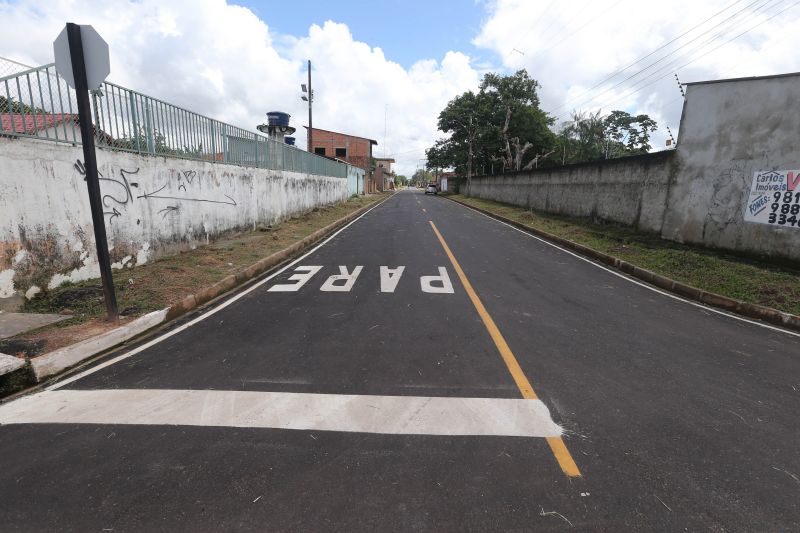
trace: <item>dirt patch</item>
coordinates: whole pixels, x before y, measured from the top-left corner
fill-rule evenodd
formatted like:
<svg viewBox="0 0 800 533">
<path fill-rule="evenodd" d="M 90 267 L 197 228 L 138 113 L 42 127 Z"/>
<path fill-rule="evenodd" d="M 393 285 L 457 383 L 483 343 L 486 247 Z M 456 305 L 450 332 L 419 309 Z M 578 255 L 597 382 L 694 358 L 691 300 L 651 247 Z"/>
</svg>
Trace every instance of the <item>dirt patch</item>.
<svg viewBox="0 0 800 533">
<path fill-rule="evenodd" d="M 36 341 L 44 341 L 46 353 L 106 332 L 132 321 L 131 317 L 120 318 L 119 324 L 111 323 L 103 319 L 93 319 L 82 323 L 70 324 L 61 328 L 52 328 L 41 331 L 36 334 Z"/>
</svg>

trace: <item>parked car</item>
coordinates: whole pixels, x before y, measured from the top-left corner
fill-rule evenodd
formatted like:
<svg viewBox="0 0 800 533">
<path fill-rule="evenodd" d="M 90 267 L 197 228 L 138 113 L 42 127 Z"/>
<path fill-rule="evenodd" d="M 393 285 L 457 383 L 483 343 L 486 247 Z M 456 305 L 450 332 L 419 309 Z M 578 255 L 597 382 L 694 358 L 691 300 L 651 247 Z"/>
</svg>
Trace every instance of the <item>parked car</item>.
<svg viewBox="0 0 800 533">
<path fill-rule="evenodd" d="M 438 192 L 437 186 L 434 184 L 428 184 L 425 190 L 425 194 L 429 194 L 430 193 L 436 195 Z"/>
</svg>

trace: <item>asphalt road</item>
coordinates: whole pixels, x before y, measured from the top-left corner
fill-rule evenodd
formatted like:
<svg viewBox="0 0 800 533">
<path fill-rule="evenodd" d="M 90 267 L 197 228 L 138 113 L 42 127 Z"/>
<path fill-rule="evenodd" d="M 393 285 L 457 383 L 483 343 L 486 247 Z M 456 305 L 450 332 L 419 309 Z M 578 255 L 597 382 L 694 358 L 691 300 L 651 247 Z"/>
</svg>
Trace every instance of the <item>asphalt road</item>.
<svg viewBox="0 0 800 533">
<path fill-rule="evenodd" d="M 532 531 L 577 529 L 603 531 L 800 531 L 800 336 L 735 318 L 665 295 L 445 199 L 406 190 L 395 195 L 282 272 L 109 365 L 95 367 L 48 390 L 0 406 L 0 519 L 2 530 L 131 531 L 142 530 L 377 531 Z"/>
</svg>

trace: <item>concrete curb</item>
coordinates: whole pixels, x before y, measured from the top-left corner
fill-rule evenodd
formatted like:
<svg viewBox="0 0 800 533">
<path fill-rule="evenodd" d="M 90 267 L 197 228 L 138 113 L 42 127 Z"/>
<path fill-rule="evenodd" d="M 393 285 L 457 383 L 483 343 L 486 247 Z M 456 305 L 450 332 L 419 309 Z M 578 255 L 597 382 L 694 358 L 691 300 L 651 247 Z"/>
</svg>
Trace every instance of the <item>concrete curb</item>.
<svg viewBox="0 0 800 533">
<path fill-rule="evenodd" d="M 710 306 L 792 330 L 800 331 L 800 316 L 787 313 L 771 308 L 741 301 L 684 284 L 627 262 L 616 257 L 521 223 L 491 212 L 445 196 L 449 200 L 477 211 L 522 230 L 621 271 L 631 276 L 661 289 Z"/>
<path fill-rule="evenodd" d="M 363 207 L 296 242 L 290 246 L 258 261 L 252 265 L 226 277 L 196 294 L 190 295 L 170 307 L 147 314 L 126 325 L 77 343 L 31 359 L 30 363 L 37 382 L 53 376 L 103 352 L 121 344 L 157 326 L 170 321 L 222 295 L 271 269 L 312 246 L 368 210 L 381 204 L 384 199 Z"/>
<path fill-rule="evenodd" d="M 31 359 L 31 364 L 36 380 L 40 381 L 45 378 L 54 375 L 71 367 L 92 356 L 122 343 L 164 322 L 167 312 L 166 308 L 146 314 L 131 323 L 77 343 Z"/>
</svg>

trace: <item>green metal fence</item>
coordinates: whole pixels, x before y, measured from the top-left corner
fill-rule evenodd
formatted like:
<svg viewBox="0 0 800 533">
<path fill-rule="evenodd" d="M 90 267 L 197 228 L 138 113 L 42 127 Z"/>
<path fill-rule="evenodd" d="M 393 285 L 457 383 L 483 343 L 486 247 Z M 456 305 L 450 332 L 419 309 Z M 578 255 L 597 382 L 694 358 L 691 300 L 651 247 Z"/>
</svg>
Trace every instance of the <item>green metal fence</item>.
<svg viewBox="0 0 800 533">
<path fill-rule="evenodd" d="M 307 152 L 257 133 L 233 126 L 106 81 L 98 91 L 93 91 L 91 97 L 94 132 L 98 147 L 115 150 L 271 169 L 347 178 L 347 165 Z M 81 141 L 75 93 L 56 72 L 53 63 L 0 78 L 0 135 L 33 138 L 78 145 Z"/>
</svg>

